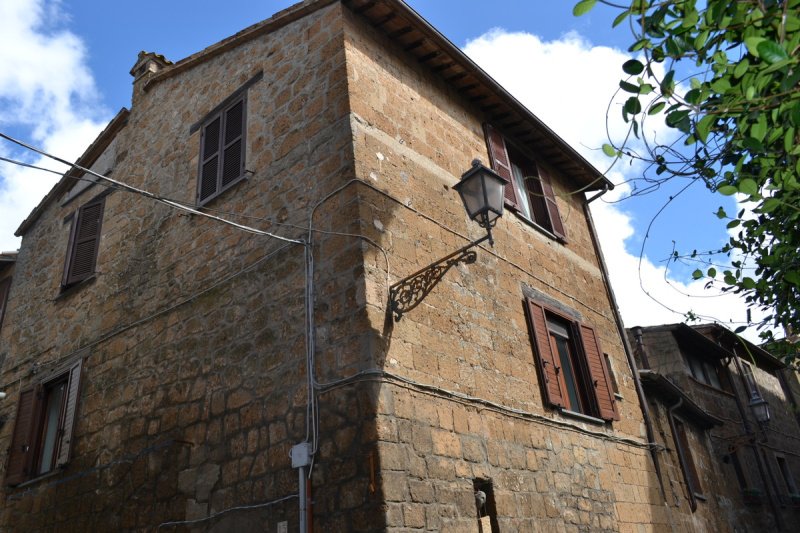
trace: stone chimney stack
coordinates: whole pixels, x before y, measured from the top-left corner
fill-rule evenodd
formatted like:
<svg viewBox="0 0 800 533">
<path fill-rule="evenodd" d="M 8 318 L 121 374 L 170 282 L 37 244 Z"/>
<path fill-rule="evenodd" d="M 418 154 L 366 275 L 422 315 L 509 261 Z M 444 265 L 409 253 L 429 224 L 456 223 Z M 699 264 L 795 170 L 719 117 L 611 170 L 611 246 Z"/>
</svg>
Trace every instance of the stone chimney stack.
<svg viewBox="0 0 800 533">
<path fill-rule="evenodd" d="M 136 62 L 130 71 L 130 73 L 134 78 L 134 83 L 136 83 L 144 77 L 149 77 L 149 75 L 154 74 L 166 67 L 173 64 L 162 55 L 151 52 L 140 51 Z"/>
</svg>

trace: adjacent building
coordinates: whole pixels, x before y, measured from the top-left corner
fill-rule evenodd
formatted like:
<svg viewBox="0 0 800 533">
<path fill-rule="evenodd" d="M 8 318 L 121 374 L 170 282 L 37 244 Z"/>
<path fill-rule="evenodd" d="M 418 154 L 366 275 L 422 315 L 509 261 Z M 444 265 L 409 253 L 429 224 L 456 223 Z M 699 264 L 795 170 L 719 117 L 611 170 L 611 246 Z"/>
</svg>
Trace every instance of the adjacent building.
<svg viewBox="0 0 800 533">
<path fill-rule="evenodd" d="M 700 325 L 673 324 L 628 330 L 659 443 L 666 452 L 659 455 L 668 483 L 668 503 L 688 519 L 694 531 L 747 531 L 790 530 L 800 511 L 800 494 L 796 480 L 800 478 L 800 426 L 798 422 L 797 400 L 800 390 L 796 373 L 761 348 L 746 341 L 720 325 Z"/>
</svg>

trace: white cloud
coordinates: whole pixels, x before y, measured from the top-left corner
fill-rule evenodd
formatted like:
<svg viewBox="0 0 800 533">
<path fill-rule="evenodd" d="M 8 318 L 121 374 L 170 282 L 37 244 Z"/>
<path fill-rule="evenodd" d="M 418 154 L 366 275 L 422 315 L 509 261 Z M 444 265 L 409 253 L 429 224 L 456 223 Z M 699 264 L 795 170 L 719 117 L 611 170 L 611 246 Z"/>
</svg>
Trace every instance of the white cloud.
<svg viewBox="0 0 800 533">
<path fill-rule="evenodd" d="M 558 134 L 599 169 L 605 170 L 609 162 L 599 149 L 608 138 L 606 115 L 611 97 L 618 86 L 622 64 L 631 57 L 622 51 L 603 46 L 594 46 L 576 33 L 569 33 L 554 41 L 544 41 L 532 34 L 494 29 L 464 46 L 465 52 Z M 625 210 L 625 203 L 610 204 L 597 200 L 592 205 L 592 211 L 616 296 L 627 327 L 678 322 L 684 320 L 684 313 L 691 311 L 709 320 L 713 318 L 722 323 L 746 321 L 746 307 L 742 299 L 730 294 L 718 297 L 708 297 L 715 293 L 704 289 L 705 281 L 685 281 L 672 278 L 664 265 L 655 264 L 646 257 L 642 259 L 626 250 L 625 242 L 646 228 L 635 227 L 636 219 Z M 619 140 L 625 135 L 626 128 L 619 114 L 619 107 L 628 95 L 619 94 L 609 110 L 611 118 L 608 122 L 612 139 Z M 637 166 L 618 165 L 609 176 L 615 184 L 637 176 Z M 617 198 L 629 191 L 627 186 L 621 186 L 606 195 L 606 199 Z M 670 135 L 665 126 L 660 125 L 650 135 L 657 134 L 662 141 Z"/>
<path fill-rule="evenodd" d="M 77 36 L 60 27 L 60 22 L 65 18 L 57 1 L 37 0 L 3 0 L 0 4 L 0 32 L 5 42 L 14 45 L 0 47 L 0 130 L 69 160 L 75 160 L 102 129 L 108 113 L 101 108 L 93 77 L 88 67 L 85 46 Z M 58 176 L 0 162 L 0 246 L 0 250 L 13 250 L 19 246 L 19 239 L 12 236 L 14 231 L 57 180 Z M 54 164 L 3 141 L 0 145 L 0 155 L 33 164 L 64 171 L 63 165 Z"/>
</svg>

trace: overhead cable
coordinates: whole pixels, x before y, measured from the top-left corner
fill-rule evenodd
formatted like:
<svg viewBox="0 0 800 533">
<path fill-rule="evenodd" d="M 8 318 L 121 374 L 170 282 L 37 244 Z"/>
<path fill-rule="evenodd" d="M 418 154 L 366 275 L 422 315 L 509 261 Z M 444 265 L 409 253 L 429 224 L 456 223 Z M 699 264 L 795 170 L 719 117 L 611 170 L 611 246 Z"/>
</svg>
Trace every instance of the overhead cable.
<svg viewBox="0 0 800 533">
<path fill-rule="evenodd" d="M 141 195 L 156 201 L 187 212 L 193 214 L 215 220 L 253 234 L 266 236 L 287 242 L 305 245 L 305 241 L 298 239 L 292 239 L 230 221 L 195 209 L 174 201 L 156 195 L 148 191 L 134 187 L 91 170 L 53 155 L 0 132 L 0 137 L 41 155 L 61 163 L 85 172 L 114 185 L 118 188 Z"/>
</svg>

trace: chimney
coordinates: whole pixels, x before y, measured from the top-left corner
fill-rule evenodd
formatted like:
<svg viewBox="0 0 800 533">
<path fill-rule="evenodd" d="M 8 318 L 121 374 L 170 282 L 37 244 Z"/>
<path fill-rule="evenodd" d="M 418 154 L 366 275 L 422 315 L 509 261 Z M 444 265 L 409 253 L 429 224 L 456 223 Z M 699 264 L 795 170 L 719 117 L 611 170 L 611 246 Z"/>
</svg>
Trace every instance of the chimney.
<svg viewBox="0 0 800 533">
<path fill-rule="evenodd" d="M 141 51 L 138 55 L 137 61 L 130 71 L 130 73 L 134 78 L 134 83 L 136 83 L 142 78 L 158 72 L 164 68 L 173 64 L 162 55 L 150 52 Z"/>
</svg>

